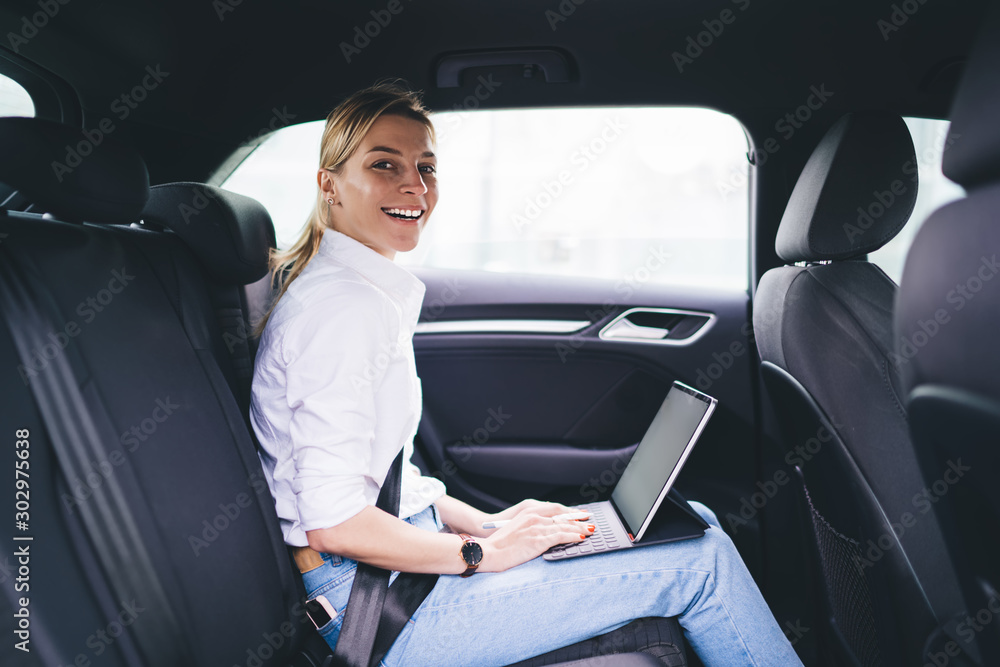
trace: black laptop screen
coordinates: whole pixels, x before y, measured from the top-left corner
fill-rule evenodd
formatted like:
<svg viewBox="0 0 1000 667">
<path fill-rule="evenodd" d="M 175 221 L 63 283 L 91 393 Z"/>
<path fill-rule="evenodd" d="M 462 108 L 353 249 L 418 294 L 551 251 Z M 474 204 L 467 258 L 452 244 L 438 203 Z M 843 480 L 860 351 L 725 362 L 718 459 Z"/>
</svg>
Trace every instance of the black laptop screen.
<svg viewBox="0 0 1000 667">
<path fill-rule="evenodd" d="M 652 508 L 675 467 L 677 466 L 711 404 L 675 386 L 671 389 L 637 448 L 614 490 L 612 499 L 622 516 L 630 533 L 635 535 Z"/>
</svg>

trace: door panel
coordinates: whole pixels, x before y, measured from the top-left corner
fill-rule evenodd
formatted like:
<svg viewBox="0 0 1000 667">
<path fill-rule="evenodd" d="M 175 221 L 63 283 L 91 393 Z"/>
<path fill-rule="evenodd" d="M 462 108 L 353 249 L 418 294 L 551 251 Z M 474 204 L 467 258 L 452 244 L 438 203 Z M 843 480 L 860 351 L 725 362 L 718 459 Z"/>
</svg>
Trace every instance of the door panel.
<svg viewBox="0 0 1000 667">
<path fill-rule="evenodd" d="M 422 384 L 424 407 L 417 448 L 426 471 L 444 480 L 451 494 L 490 512 L 527 497 L 577 504 L 607 497 L 674 380 L 680 380 L 719 399 L 718 407 L 678 481 L 679 491 L 710 506 L 721 518 L 729 511 L 739 511 L 740 499 L 753 494 L 758 460 L 753 391 L 755 352 L 748 335 L 748 298 L 747 293 L 587 279 L 424 269 L 412 269 L 427 285 L 419 333 L 414 338 L 417 368 Z M 628 317 L 639 335 L 601 336 L 601 331 L 636 307 L 643 309 Z M 753 518 L 736 535 L 745 558 L 758 548 Z M 651 338 L 650 328 L 676 332 L 674 341 Z M 510 328 L 489 322 L 517 320 Z M 535 328 L 524 323 L 544 321 Z"/>
<path fill-rule="evenodd" d="M 521 483 L 534 483 L 548 485 L 576 485 L 581 480 L 600 476 L 604 470 L 613 468 L 617 461 L 628 461 L 637 445 L 631 445 L 623 448 L 587 449 L 563 445 L 541 444 L 506 444 L 475 448 L 462 444 L 447 447 L 448 454 L 465 474 L 499 478 Z"/>
</svg>

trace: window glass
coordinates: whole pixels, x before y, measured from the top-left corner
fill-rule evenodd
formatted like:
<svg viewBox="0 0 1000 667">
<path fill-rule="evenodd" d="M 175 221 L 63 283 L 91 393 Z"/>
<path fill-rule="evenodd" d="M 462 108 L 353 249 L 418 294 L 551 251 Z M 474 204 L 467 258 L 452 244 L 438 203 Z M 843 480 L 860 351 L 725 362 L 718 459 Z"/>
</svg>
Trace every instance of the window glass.
<svg viewBox="0 0 1000 667">
<path fill-rule="evenodd" d="M 269 135 L 247 157 L 222 184 L 223 188 L 254 198 L 267 208 L 274 222 L 278 249 L 286 249 L 294 243 L 302 231 L 316 198 L 317 188 L 316 174 L 318 167 L 320 142 L 324 125 L 322 120 L 285 127 Z"/>
<path fill-rule="evenodd" d="M 30 117 L 34 116 L 34 105 L 26 90 L 13 80 L 0 73 L 0 117 L 17 116 L 25 116 Z"/>
<path fill-rule="evenodd" d="M 946 178 L 941 169 L 942 157 L 947 145 L 947 135 L 950 122 L 943 120 L 915 118 L 904 118 L 913 139 L 916 156 L 916 165 L 906 165 L 903 170 L 909 174 L 914 172 L 918 179 L 918 194 L 914 210 L 908 222 L 894 239 L 877 251 L 869 254 L 869 260 L 878 265 L 898 284 L 902 274 L 906 254 L 917 231 L 930 214 L 942 205 L 964 196 L 964 189 Z"/>
<path fill-rule="evenodd" d="M 415 251 L 396 255 L 400 264 L 460 269 L 569 275 L 747 289 L 748 237 L 747 139 L 741 125 L 729 115 L 701 108 L 572 108 L 435 113 L 440 199 Z M 275 220 L 279 247 L 287 247 L 298 237 L 313 202 L 322 122 L 285 128 L 273 134 L 232 173 L 223 186 L 263 201 Z"/>
</svg>

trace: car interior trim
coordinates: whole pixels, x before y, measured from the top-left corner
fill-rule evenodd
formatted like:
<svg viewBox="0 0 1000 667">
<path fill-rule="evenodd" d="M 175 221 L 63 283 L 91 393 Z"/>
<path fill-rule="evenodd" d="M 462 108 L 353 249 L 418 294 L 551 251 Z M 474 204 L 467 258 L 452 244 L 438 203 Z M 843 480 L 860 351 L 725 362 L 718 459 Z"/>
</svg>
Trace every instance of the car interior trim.
<svg viewBox="0 0 1000 667">
<path fill-rule="evenodd" d="M 515 333 L 534 334 L 538 333 L 565 334 L 577 332 L 590 325 L 588 320 L 552 320 L 530 319 L 478 319 L 476 320 L 456 320 L 425 322 L 419 322 L 416 326 L 415 333 L 420 335 L 433 334 L 506 333 Z"/>
</svg>

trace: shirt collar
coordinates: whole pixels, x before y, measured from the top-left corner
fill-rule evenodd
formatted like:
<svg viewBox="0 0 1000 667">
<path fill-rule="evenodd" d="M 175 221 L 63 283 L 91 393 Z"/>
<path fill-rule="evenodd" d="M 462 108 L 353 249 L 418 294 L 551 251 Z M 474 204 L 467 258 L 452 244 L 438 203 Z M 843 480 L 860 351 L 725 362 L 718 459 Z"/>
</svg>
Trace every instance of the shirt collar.
<svg viewBox="0 0 1000 667">
<path fill-rule="evenodd" d="M 412 329 L 418 319 L 426 287 L 423 282 L 403 267 L 353 238 L 327 226 L 323 233 L 317 253 L 343 264 L 354 270 L 370 282 L 385 292 L 402 306 L 406 320 Z"/>
</svg>

